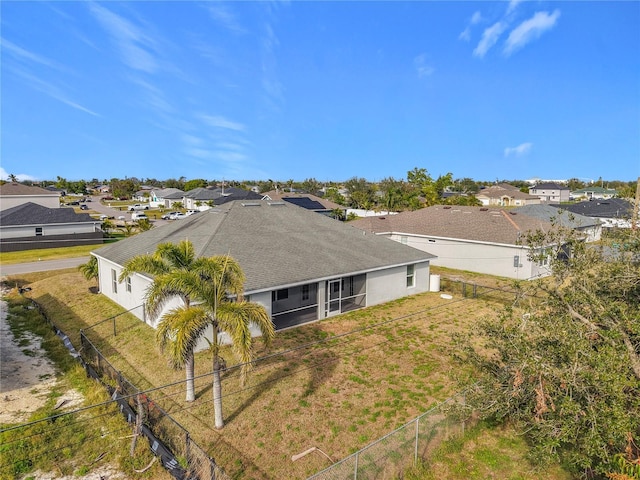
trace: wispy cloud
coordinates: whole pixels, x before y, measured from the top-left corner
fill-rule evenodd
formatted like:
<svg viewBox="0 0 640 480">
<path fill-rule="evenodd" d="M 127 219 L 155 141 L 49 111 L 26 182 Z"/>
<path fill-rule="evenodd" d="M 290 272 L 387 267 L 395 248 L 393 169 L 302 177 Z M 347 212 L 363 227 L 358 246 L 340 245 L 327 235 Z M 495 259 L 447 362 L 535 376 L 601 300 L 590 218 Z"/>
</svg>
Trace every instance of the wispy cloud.
<svg viewBox="0 0 640 480">
<path fill-rule="evenodd" d="M 42 65 L 53 68 L 60 69 L 60 68 L 56 63 L 49 59 L 25 49 L 15 44 L 4 38 L 0 38 L 2 48 L 14 58 L 20 61 L 25 61 Z"/>
<path fill-rule="evenodd" d="M 34 177 L 27 174 L 14 174 L 18 181 L 24 181 L 26 180 L 35 181 L 38 179 Z M 10 173 L 3 169 L 5 168 L 0 167 L 0 179 L 3 180 L 8 180 L 9 178 Z"/>
<path fill-rule="evenodd" d="M 463 32 L 461 32 L 458 38 L 465 41 L 470 41 L 471 35 L 471 26 L 475 25 L 481 22 L 483 18 L 480 12 L 476 10 L 469 21 L 469 23 Z"/>
<path fill-rule="evenodd" d="M 518 50 L 530 42 L 540 37 L 546 31 L 551 29 L 556 25 L 560 15 L 560 11 L 556 9 L 553 13 L 545 12 L 537 12 L 529 19 L 523 22 L 511 31 L 506 41 L 504 52 L 507 56 Z"/>
<path fill-rule="evenodd" d="M 427 77 L 431 75 L 435 72 L 435 68 L 427 62 L 427 55 L 423 53 L 419 55 L 414 58 L 413 63 L 419 78 Z"/>
<path fill-rule="evenodd" d="M 34 89 L 43 93 L 60 102 L 85 113 L 95 116 L 100 117 L 101 115 L 72 100 L 58 87 L 50 83 L 44 81 L 34 75 L 18 69 L 14 69 L 14 73 L 20 76 Z"/>
<path fill-rule="evenodd" d="M 504 149 L 504 157 L 514 156 L 518 157 L 526 154 L 532 150 L 533 144 L 529 142 L 525 142 L 515 147 L 508 147 Z"/>
<path fill-rule="evenodd" d="M 485 29 L 483 33 L 480 41 L 474 50 L 473 55 L 480 58 L 484 57 L 489 50 L 496 44 L 501 34 L 506 30 L 507 26 L 504 22 L 498 21 L 491 26 Z"/>
<path fill-rule="evenodd" d="M 149 73 L 153 73 L 157 70 L 158 66 L 153 54 L 149 50 L 153 47 L 154 43 L 152 39 L 139 28 L 128 20 L 95 3 L 90 3 L 90 11 L 107 32 L 110 34 L 119 51 L 122 61 L 131 68 Z"/>
<path fill-rule="evenodd" d="M 245 132 L 245 126 L 242 124 L 228 119 L 222 116 L 201 114 L 199 117 L 204 123 L 210 127 L 232 130 L 241 132 Z"/>
<path fill-rule="evenodd" d="M 510 0 L 508 5 L 506 14 L 508 15 L 512 13 L 523 0 Z"/>
<path fill-rule="evenodd" d="M 243 34 L 247 33 L 246 29 L 242 27 L 236 16 L 229 8 L 228 4 L 225 4 L 217 2 L 212 2 L 207 4 L 207 10 L 214 21 L 226 29 L 235 34 Z"/>
</svg>

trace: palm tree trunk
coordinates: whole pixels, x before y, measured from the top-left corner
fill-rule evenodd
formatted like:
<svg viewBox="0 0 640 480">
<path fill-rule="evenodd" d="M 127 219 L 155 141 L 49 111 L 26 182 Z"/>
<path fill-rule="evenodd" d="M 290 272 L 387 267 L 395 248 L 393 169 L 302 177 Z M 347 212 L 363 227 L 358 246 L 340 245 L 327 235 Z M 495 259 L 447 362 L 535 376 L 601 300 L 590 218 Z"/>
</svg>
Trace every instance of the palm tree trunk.
<svg viewBox="0 0 640 480">
<path fill-rule="evenodd" d="M 193 351 L 191 351 L 188 356 L 185 362 L 186 380 L 186 402 L 193 402 L 195 399 L 194 376 L 194 364 L 195 364 Z"/>
<path fill-rule="evenodd" d="M 224 426 L 222 407 L 221 380 L 220 379 L 220 365 L 218 353 L 218 332 L 217 327 L 215 324 L 213 327 L 213 385 L 212 385 L 214 409 L 215 425 L 215 429 L 222 429 Z"/>
</svg>

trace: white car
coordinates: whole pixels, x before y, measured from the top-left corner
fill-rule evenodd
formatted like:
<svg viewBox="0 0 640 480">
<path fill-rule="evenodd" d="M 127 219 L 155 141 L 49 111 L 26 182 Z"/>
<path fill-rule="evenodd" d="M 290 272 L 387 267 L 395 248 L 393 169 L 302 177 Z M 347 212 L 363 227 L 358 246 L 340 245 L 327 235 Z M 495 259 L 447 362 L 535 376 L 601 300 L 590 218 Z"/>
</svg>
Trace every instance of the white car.
<svg viewBox="0 0 640 480">
<path fill-rule="evenodd" d="M 171 219 L 176 220 L 180 219 L 187 218 L 187 215 L 182 213 L 177 212 L 173 217 L 172 215 Z"/>
<path fill-rule="evenodd" d="M 146 214 L 144 213 L 133 212 L 131 215 L 131 220 L 134 221 L 144 220 L 148 220 L 148 218 Z"/>
<path fill-rule="evenodd" d="M 148 210 L 149 208 L 149 206 L 147 205 L 139 204 L 136 204 L 128 206 L 128 211 L 144 210 Z"/>
<path fill-rule="evenodd" d="M 187 210 L 185 213 L 186 216 L 188 216 L 192 215 L 199 212 L 197 211 L 199 210 Z"/>
</svg>

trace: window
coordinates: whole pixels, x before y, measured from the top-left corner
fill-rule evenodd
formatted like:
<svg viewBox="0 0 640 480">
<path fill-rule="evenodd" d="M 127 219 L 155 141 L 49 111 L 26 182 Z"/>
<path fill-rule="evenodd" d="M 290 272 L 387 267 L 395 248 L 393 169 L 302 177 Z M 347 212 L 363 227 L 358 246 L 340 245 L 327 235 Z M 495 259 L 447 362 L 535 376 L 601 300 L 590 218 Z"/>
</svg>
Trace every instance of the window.
<svg viewBox="0 0 640 480">
<path fill-rule="evenodd" d="M 280 289 L 282 290 L 277 290 L 276 295 L 276 300 L 281 301 L 279 300 L 284 300 L 288 299 L 288 289 Z"/>
<path fill-rule="evenodd" d="M 128 276 L 125 281 L 126 291 L 130 293 L 132 291 L 131 282 L 131 277 Z"/>
<path fill-rule="evenodd" d="M 302 300 L 309 300 L 309 285 L 303 285 L 302 288 Z"/>
<path fill-rule="evenodd" d="M 112 269 L 111 271 L 112 283 L 112 291 L 113 293 L 117 293 L 117 284 L 118 286 L 117 275 L 116 270 Z"/>
<path fill-rule="evenodd" d="M 408 287 L 414 287 L 415 277 L 415 272 L 414 265 L 409 265 L 407 266 L 406 285 Z"/>
<path fill-rule="evenodd" d="M 38 236 L 42 236 L 43 234 L 43 227 L 36 227 L 35 230 L 35 235 Z"/>
</svg>

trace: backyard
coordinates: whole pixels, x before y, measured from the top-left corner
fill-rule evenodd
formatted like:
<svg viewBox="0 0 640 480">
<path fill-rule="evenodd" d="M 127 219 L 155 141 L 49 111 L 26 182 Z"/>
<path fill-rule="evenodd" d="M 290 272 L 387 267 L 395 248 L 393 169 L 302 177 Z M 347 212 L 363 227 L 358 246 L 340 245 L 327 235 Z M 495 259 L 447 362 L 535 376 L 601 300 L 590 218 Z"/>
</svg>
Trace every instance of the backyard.
<svg viewBox="0 0 640 480">
<path fill-rule="evenodd" d="M 501 305 L 490 301 L 464 297 L 455 291 L 450 300 L 434 292 L 415 296 L 278 333 L 272 346 L 267 352 L 257 343 L 257 362 L 246 383 L 242 385 L 231 352 L 223 352 L 229 367 L 223 376 L 223 403 L 226 426 L 221 432 L 214 429 L 211 384 L 211 358 L 206 352 L 198 353 L 196 359 L 196 402 L 184 402 L 184 372 L 171 370 L 155 343 L 154 330 L 128 314 L 120 315 L 121 309 L 103 296 L 90 293 L 95 284 L 84 279 L 76 270 L 39 273 L 12 279 L 13 284 L 30 284 L 28 295 L 44 307 L 53 321 L 69 335 L 74 345 L 79 346 L 79 330 L 84 329 L 89 337 L 116 368 L 142 390 L 169 385 L 154 391 L 149 396 L 188 430 L 195 441 L 233 478 L 306 478 L 363 447 L 456 393 L 473 381 L 473 372 L 453 361 L 454 333 L 470 330 L 481 316 L 491 314 Z M 526 474 L 535 469 L 518 457 L 518 478 L 537 478 Z M 322 452 L 307 455 L 294 462 L 291 457 L 314 447 Z M 477 277 L 463 272 L 454 272 L 458 279 Z M 88 327 L 115 315 L 119 316 L 86 331 Z M 507 287 L 507 282 L 491 279 L 493 285 Z"/>
</svg>

